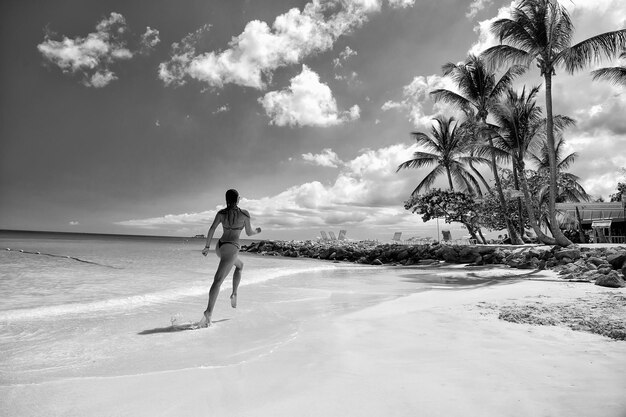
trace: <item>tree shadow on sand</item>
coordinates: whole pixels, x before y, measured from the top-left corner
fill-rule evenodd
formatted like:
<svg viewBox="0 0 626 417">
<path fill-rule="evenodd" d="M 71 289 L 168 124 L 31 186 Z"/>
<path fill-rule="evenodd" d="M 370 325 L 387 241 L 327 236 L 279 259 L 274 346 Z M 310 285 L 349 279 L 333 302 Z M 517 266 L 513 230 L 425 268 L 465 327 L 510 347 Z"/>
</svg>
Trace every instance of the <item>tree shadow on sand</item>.
<svg viewBox="0 0 626 417">
<path fill-rule="evenodd" d="M 168 333 L 184 331 L 189 330 L 197 330 L 203 328 L 198 327 L 198 322 L 193 323 L 179 324 L 174 324 L 170 326 L 158 328 L 144 330 L 138 333 L 138 335 L 147 335 L 159 333 Z M 220 320 L 215 320 L 211 323 L 217 323 L 227 321 L 231 319 L 222 319 Z"/>
<path fill-rule="evenodd" d="M 423 273 L 415 274 L 405 274 L 401 275 L 404 281 L 435 285 L 447 287 L 450 289 L 463 289 L 496 285 L 503 285 L 512 284 L 524 280 L 533 280 L 533 276 L 540 275 L 541 270 L 530 270 L 525 273 L 509 273 L 503 272 L 501 276 L 483 276 L 480 272 L 476 272 L 471 270 L 465 270 L 463 275 L 459 275 L 457 270 L 452 270 L 449 275 L 440 272 L 437 274 L 427 274 Z M 562 282 L 562 280 L 551 279 L 539 276 L 538 280 L 545 281 L 557 281 Z M 480 269 L 487 270 L 491 268 L 480 268 Z"/>
</svg>

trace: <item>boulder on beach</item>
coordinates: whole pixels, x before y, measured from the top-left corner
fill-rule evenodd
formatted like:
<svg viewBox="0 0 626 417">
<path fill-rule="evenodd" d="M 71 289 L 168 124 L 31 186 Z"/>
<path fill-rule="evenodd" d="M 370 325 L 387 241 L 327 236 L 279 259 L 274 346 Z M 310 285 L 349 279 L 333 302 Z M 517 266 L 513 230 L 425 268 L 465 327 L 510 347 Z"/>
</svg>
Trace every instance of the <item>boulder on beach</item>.
<svg viewBox="0 0 626 417">
<path fill-rule="evenodd" d="M 569 249 L 564 249 L 556 251 L 554 255 L 557 260 L 561 260 L 565 258 L 569 258 L 571 260 L 576 260 L 580 258 L 581 256 L 581 252 L 579 249 L 575 248 L 570 249 L 568 248 Z"/>
<path fill-rule="evenodd" d="M 621 288 L 626 286 L 626 282 L 620 275 L 617 271 L 612 271 L 605 275 L 598 275 L 595 284 L 600 286 L 612 288 Z"/>
<path fill-rule="evenodd" d="M 607 262 L 611 265 L 613 269 L 621 269 L 626 261 L 626 252 L 620 252 L 622 253 L 618 253 L 607 256 Z"/>
</svg>

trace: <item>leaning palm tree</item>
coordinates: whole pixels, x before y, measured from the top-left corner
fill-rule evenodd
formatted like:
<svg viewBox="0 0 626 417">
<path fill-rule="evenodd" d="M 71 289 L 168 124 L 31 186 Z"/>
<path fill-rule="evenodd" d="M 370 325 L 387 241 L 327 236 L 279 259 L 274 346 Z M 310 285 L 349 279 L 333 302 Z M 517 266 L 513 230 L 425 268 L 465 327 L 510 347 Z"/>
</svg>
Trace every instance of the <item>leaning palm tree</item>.
<svg viewBox="0 0 626 417">
<path fill-rule="evenodd" d="M 626 86 L 626 66 L 619 66 L 613 67 L 601 68 L 592 72 L 593 80 L 603 80 L 611 82 L 619 85 Z M 620 59 L 626 59 L 626 51 L 623 51 L 620 55 Z"/>
<path fill-rule="evenodd" d="M 446 175 L 450 190 L 455 190 L 454 183 L 461 190 L 476 194 L 480 188 L 478 181 L 465 167 L 468 162 L 479 163 L 489 163 L 486 159 L 476 156 L 468 156 L 468 146 L 454 118 L 445 118 L 441 116 L 434 119 L 435 123 L 432 127 L 430 136 L 422 132 L 412 132 L 412 136 L 416 139 L 418 145 L 423 147 L 426 151 L 416 151 L 411 159 L 406 161 L 399 165 L 396 172 L 402 169 L 427 167 L 435 165 L 433 169 L 426 175 L 411 194 L 416 195 L 421 191 L 430 188 L 439 176 Z"/>
<path fill-rule="evenodd" d="M 518 179 L 524 198 L 524 203 L 531 227 L 541 242 L 552 245 L 556 243 L 555 239 L 544 234 L 541 228 L 535 205 L 530 194 L 526 173 L 525 160 L 531 148 L 544 129 L 545 124 L 540 109 L 536 104 L 535 98 L 540 87 L 533 87 L 526 96 L 525 86 L 520 95 L 512 89 L 508 90 L 504 100 L 495 107 L 492 114 L 496 124 L 492 128 L 498 134 L 494 144 L 509 154 L 513 165 L 513 172 Z"/>
<path fill-rule="evenodd" d="M 492 32 L 498 36 L 501 44 L 487 49 L 481 54 L 496 65 L 506 62 L 510 63 L 528 65 L 535 60 L 545 81 L 545 93 L 547 124 L 547 137 L 549 153 L 550 175 L 549 210 L 553 235 L 560 246 L 567 246 L 572 243 L 562 232 L 558 226 L 555 207 L 557 175 L 554 151 L 555 147 L 552 104 L 552 77 L 555 73 L 555 68 L 562 65 L 570 73 L 581 69 L 593 61 L 598 61 L 604 56 L 611 57 L 616 56 L 626 43 L 626 29 L 603 33 L 571 46 L 574 28 L 567 10 L 555 0 L 520 0 L 512 11 L 510 18 L 497 19 L 492 25 Z"/>
<path fill-rule="evenodd" d="M 501 96 L 511 84 L 514 78 L 524 72 L 525 68 L 521 66 L 514 66 L 510 68 L 497 80 L 494 73 L 488 70 L 484 60 L 471 54 L 463 64 L 448 63 L 442 67 L 444 76 L 449 76 L 457 85 L 459 93 L 444 89 L 436 89 L 429 94 L 436 101 L 448 102 L 463 110 L 473 109 L 479 126 L 484 128 L 490 110 L 495 106 Z M 491 167 L 495 182 L 497 195 L 502 209 L 506 210 L 506 202 L 497 168 L 497 153 L 490 135 L 485 135 L 489 145 L 491 160 Z M 518 244 L 523 243 L 511 221 L 507 217 L 506 221 L 507 229 L 513 243 Z"/>
</svg>

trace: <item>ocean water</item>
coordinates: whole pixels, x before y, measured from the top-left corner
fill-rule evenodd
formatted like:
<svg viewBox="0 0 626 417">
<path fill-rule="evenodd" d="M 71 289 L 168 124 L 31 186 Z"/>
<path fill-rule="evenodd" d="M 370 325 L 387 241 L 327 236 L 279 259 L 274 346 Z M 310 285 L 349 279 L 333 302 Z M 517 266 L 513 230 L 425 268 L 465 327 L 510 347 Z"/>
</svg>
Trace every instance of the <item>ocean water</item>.
<svg viewBox="0 0 626 417">
<path fill-rule="evenodd" d="M 324 320 L 326 316 L 362 308 L 415 292 L 467 283 L 452 273 L 441 273 L 434 270 L 376 267 L 304 259 L 278 258 L 241 254 L 245 264 L 237 309 L 232 309 L 229 300 L 231 286 L 230 277 L 224 282 L 214 313 L 215 324 L 209 329 L 184 331 L 184 325 L 199 320 L 206 306 L 209 288 L 219 259 L 211 252 L 208 257 L 201 256 L 204 240 L 134 238 L 81 235 L 18 233 L 1 232 L 0 238 L 0 386 L 7 388 L 71 378 L 115 377 L 192 368 L 216 368 L 246 363 L 268 354 L 297 337 L 299 330 L 310 321 Z"/>
</svg>

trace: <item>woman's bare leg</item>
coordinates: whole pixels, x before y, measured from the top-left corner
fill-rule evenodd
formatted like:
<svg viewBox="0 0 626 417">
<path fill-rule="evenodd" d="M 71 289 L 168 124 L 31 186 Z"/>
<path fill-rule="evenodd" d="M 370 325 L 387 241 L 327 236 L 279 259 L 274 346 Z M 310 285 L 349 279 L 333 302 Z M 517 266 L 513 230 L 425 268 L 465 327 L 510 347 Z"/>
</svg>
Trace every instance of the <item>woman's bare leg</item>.
<svg viewBox="0 0 626 417">
<path fill-rule="evenodd" d="M 231 301 L 231 306 L 236 309 L 237 303 L 237 292 L 241 279 L 241 275 L 243 268 L 243 262 L 237 257 L 234 263 L 235 267 L 235 271 L 233 275 L 232 293 L 230 297 Z"/>
<path fill-rule="evenodd" d="M 199 327 L 206 327 L 211 325 L 211 320 L 212 314 L 220 289 L 222 283 L 237 259 L 236 256 L 238 251 L 236 247 L 227 244 L 216 250 L 216 251 L 220 257 L 220 261 L 209 292 L 209 301 L 203 317 L 198 324 Z"/>
</svg>

